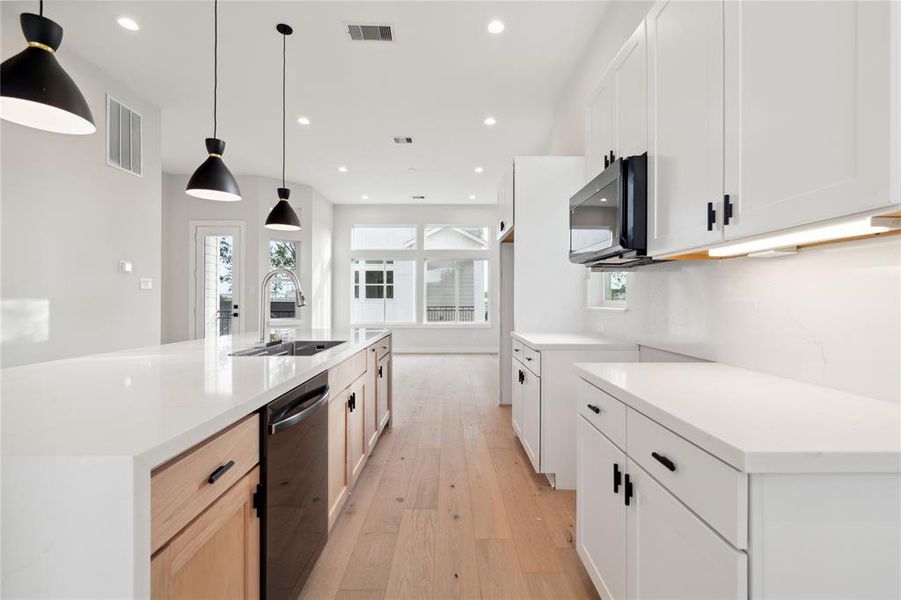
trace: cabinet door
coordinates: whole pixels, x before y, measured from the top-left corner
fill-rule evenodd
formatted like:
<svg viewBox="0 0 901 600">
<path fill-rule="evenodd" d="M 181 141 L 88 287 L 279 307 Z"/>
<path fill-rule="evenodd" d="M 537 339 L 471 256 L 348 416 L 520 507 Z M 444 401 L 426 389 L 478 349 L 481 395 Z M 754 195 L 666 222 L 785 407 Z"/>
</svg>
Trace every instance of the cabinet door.
<svg viewBox="0 0 901 600">
<path fill-rule="evenodd" d="M 602 80 L 589 104 L 587 114 L 586 163 L 586 177 L 589 181 L 604 169 L 604 158 L 612 151 L 615 155 L 617 150 L 616 135 L 616 80 L 615 73 L 611 70 Z"/>
<path fill-rule="evenodd" d="M 514 227 L 514 171 L 511 167 L 502 177 L 498 189 L 498 207 L 499 211 L 498 236 L 503 237 L 508 231 Z"/>
<path fill-rule="evenodd" d="M 616 104 L 616 155 L 624 157 L 641 154 L 647 151 L 648 106 L 647 101 L 647 52 L 645 23 L 643 21 L 620 52 L 614 64 Z"/>
<path fill-rule="evenodd" d="M 523 368 L 524 375 L 522 389 L 523 421 L 522 425 L 524 434 L 521 438 L 523 445 L 535 471 L 540 472 L 541 411 L 540 378 Z"/>
<path fill-rule="evenodd" d="M 726 191 L 734 204 L 734 214 L 724 233 L 731 239 L 879 208 L 899 200 L 889 194 L 891 113 L 892 2 L 818 2 L 815 9 L 806 1 L 757 2 L 725 2 L 725 55 Z"/>
<path fill-rule="evenodd" d="M 366 390 L 364 384 L 365 377 L 360 377 L 347 390 L 345 394 L 346 420 L 346 474 L 348 487 L 352 487 L 359 475 L 364 463 L 365 451 L 364 427 L 365 403 L 365 396 Z"/>
<path fill-rule="evenodd" d="M 637 463 L 628 460 L 628 471 L 633 493 L 627 512 L 628 534 L 628 596 L 637 600 L 654 599 L 719 600 L 748 598 L 748 567 L 746 554 L 732 547 L 643 470 Z"/>
<path fill-rule="evenodd" d="M 365 399 L 363 411 L 364 425 L 364 435 L 366 442 L 365 450 L 367 454 L 370 453 L 376 441 L 378 435 L 379 417 L 377 405 L 378 388 L 379 388 L 377 349 L 374 347 L 367 350 L 367 368 L 365 378 L 366 382 L 365 391 Z"/>
<path fill-rule="evenodd" d="M 259 482 L 259 468 L 255 467 L 211 505 L 196 519 L 165 545 L 151 561 L 151 596 L 156 599 L 199 598 L 228 598 L 251 599 L 260 598 L 260 523 L 253 505 L 253 495 Z"/>
<path fill-rule="evenodd" d="M 625 454 L 580 415 L 577 419 L 577 500 L 576 534 L 577 550 L 600 595 L 606 600 L 626 600 L 626 508 L 623 495 L 622 476 L 626 468 Z M 615 479 L 616 472 L 620 474 L 619 479 Z"/>
<path fill-rule="evenodd" d="M 346 396 L 343 390 L 332 395 L 329 402 L 329 437 L 328 444 L 329 450 L 328 463 L 329 467 L 328 476 L 328 495 L 330 524 L 334 522 L 336 511 L 345 495 L 347 483 L 346 436 L 347 417 L 346 412 Z"/>
<path fill-rule="evenodd" d="M 524 375 L 525 370 L 520 362 L 514 359 L 512 362 L 511 396 L 512 404 L 511 408 L 512 424 L 514 431 L 518 437 L 523 438 L 523 391 L 524 383 L 521 379 Z"/>
<path fill-rule="evenodd" d="M 723 2 L 707 0 L 688 2 L 664 0 L 655 4 L 647 18 L 648 68 L 648 169 L 648 251 L 653 256 L 686 251 L 721 241 L 723 233 L 718 220 L 708 232 L 707 206 L 712 202 L 719 219 L 723 190 Z"/>
<path fill-rule="evenodd" d="M 386 425 L 390 417 L 391 407 L 391 354 L 387 354 L 378 361 L 377 384 L 377 404 L 378 428 L 380 429 Z"/>
</svg>

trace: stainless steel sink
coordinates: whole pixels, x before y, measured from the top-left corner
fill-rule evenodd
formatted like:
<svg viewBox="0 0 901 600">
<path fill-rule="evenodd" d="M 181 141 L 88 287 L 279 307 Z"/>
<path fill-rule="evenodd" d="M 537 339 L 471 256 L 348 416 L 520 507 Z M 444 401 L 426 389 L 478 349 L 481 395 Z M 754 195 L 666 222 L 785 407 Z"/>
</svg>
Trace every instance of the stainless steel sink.
<svg viewBox="0 0 901 600">
<path fill-rule="evenodd" d="M 344 341 L 287 341 L 265 346 L 257 346 L 232 353 L 231 356 L 311 356 L 344 343 Z"/>
</svg>

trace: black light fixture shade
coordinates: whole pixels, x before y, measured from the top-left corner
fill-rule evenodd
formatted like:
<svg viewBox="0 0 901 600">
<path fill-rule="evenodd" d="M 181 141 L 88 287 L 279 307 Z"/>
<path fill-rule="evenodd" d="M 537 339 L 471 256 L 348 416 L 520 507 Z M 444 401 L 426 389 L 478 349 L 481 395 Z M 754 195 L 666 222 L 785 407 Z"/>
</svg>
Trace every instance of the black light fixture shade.
<svg viewBox="0 0 901 600">
<path fill-rule="evenodd" d="M 278 188 L 278 195 L 280 199 L 272 209 L 266 219 L 265 227 L 272 230 L 285 231 L 299 231 L 301 228 L 300 220 L 288 201 L 290 190 L 286 188 Z"/>
<path fill-rule="evenodd" d="M 220 201 L 236 201 L 241 200 L 241 193 L 236 180 L 221 158 L 225 148 L 225 141 L 214 138 L 206 138 L 206 147 L 209 154 L 208 158 L 197 168 L 187 184 L 186 193 L 192 196 L 204 199 Z"/>
<path fill-rule="evenodd" d="M 277 192 L 280 199 L 269 213 L 264 226 L 269 229 L 283 231 L 297 231 L 301 229 L 300 220 L 288 201 L 290 190 L 286 188 L 285 177 L 286 103 L 285 85 L 286 79 L 286 38 L 293 33 L 293 29 L 287 24 L 278 24 L 276 28 L 283 38 L 283 66 L 282 89 L 283 110 L 282 121 L 282 187 L 278 188 Z"/>
<path fill-rule="evenodd" d="M 29 47 L 4 61 L 0 67 L 0 118 L 26 126 L 51 132 L 78 135 L 90 134 L 96 131 L 93 116 L 87 102 L 75 83 L 58 62 L 54 54 L 61 44 L 63 35 L 63 28 L 52 20 L 33 13 L 21 13 L 20 23 Z"/>
</svg>

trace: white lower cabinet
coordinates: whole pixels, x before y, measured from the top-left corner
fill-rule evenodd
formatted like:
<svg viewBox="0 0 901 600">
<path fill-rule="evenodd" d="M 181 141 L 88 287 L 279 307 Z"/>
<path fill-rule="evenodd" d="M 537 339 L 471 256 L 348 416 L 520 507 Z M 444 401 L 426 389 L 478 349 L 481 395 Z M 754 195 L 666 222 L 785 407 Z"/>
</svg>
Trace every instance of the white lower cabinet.
<svg viewBox="0 0 901 600">
<path fill-rule="evenodd" d="M 577 426 L 577 476 L 579 483 L 577 497 L 577 551 L 599 593 L 605 599 L 626 599 L 626 510 L 622 493 L 622 477 L 626 464 L 625 453 L 617 447 L 583 418 L 579 416 Z"/>
<path fill-rule="evenodd" d="M 526 370 L 522 386 L 523 433 L 521 439 L 525 450 L 535 470 L 540 472 L 541 432 L 541 378 Z"/>
<path fill-rule="evenodd" d="M 523 435 L 522 429 L 523 417 L 523 392 L 522 385 L 525 370 L 519 362 L 515 360 L 513 362 L 511 389 L 511 402 L 512 426 L 516 435 L 520 437 Z"/>
<path fill-rule="evenodd" d="M 748 576 L 747 555 L 731 546 L 657 482 L 637 464 L 629 458 L 626 476 L 631 493 L 630 504 L 626 509 L 628 528 L 627 540 L 628 598 L 671 600 L 678 599 L 694 600 L 707 599 L 748 598 Z"/>
</svg>

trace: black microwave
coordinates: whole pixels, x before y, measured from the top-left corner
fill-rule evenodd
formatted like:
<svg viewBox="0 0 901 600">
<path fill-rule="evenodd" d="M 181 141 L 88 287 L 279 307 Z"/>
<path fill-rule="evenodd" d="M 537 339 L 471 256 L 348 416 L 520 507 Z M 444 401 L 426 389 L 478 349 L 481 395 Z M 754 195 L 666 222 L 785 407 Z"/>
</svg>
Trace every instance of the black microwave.
<svg viewBox="0 0 901 600">
<path fill-rule="evenodd" d="M 571 262 L 594 267 L 631 267 L 652 262 L 647 255 L 647 153 L 641 155 L 616 159 L 570 199 L 570 248 L 569 257 Z"/>
</svg>

